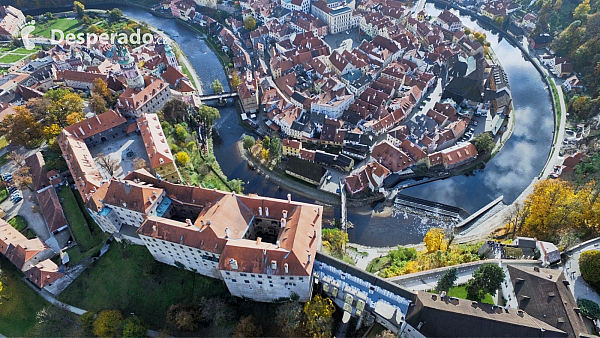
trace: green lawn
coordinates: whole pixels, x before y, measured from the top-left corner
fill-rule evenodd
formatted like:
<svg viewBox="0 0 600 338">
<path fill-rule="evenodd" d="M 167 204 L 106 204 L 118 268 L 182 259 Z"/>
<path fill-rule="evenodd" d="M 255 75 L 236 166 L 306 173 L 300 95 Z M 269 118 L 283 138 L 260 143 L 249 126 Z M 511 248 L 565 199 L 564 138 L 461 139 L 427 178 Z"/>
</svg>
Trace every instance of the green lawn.
<svg viewBox="0 0 600 338">
<path fill-rule="evenodd" d="M 0 157 L 0 166 L 2 166 L 10 161 L 9 158 L 10 153 L 8 151 L 1 156 Z"/>
<path fill-rule="evenodd" d="M 23 336 L 27 336 L 29 331 L 36 323 L 36 313 L 44 307 L 49 305 L 43 298 L 36 293 L 21 280 L 22 273 L 3 256 L 0 254 L 0 278 L 3 288 L 0 292 L 0 333 L 8 337 Z"/>
<path fill-rule="evenodd" d="M 27 222 L 22 216 L 18 215 L 8 220 L 8 223 L 12 225 L 16 230 L 22 233 L 26 229 L 28 225 Z"/>
<path fill-rule="evenodd" d="M 63 18 L 57 19 L 51 20 L 47 22 L 42 22 L 36 23 L 34 32 L 33 33 L 34 36 L 38 36 L 40 35 L 46 38 L 51 38 L 51 33 L 52 29 L 62 30 L 65 34 L 72 33 L 76 34 L 83 31 L 83 27 L 77 20 L 73 19 Z"/>
<path fill-rule="evenodd" d="M 14 63 L 26 57 L 27 57 L 27 55 L 17 54 L 5 54 L 4 56 L 0 57 L 0 63 Z"/>
<path fill-rule="evenodd" d="M 117 309 L 127 314 L 133 312 L 153 329 L 161 329 L 165 324 L 166 311 L 170 305 L 181 302 L 191 302 L 203 297 L 210 297 L 223 295 L 228 293 L 225 285 L 222 281 L 183 270 L 155 261 L 147 249 L 143 246 L 123 245 L 119 243 L 113 243 L 109 251 L 78 277 L 65 291 L 60 294 L 59 299 L 69 304 L 89 310 L 96 311 L 104 309 Z"/>
<path fill-rule="evenodd" d="M 0 202 L 2 202 L 8 198 L 9 194 L 9 192 L 7 188 L 2 188 L 4 189 L 0 190 Z"/>
<path fill-rule="evenodd" d="M 0 150 L 4 148 L 9 144 L 5 137 L 6 136 L 2 136 L 1 138 L 0 136 Z M 1 75 L 1 71 L 0 69 L 0 73 Z"/>
<path fill-rule="evenodd" d="M 462 299 L 467 299 L 467 292 L 466 287 L 467 286 L 464 285 L 460 286 L 456 286 L 450 289 L 448 293 L 448 296 L 452 297 L 456 297 Z M 482 301 L 480 302 L 490 304 L 494 304 L 491 294 L 487 293 L 486 293 Z"/>
</svg>

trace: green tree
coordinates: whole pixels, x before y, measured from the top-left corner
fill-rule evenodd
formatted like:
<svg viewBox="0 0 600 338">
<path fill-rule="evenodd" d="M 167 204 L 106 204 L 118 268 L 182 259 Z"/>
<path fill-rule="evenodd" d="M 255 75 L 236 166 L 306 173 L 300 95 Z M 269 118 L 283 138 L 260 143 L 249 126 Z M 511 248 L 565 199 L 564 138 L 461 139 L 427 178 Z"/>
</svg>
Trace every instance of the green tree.
<svg viewBox="0 0 600 338">
<path fill-rule="evenodd" d="M 571 102 L 569 109 L 578 119 L 584 119 L 588 117 L 591 106 L 591 99 L 587 96 L 581 96 L 577 97 L 574 97 Z"/>
<path fill-rule="evenodd" d="M 169 101 L 163 106 L 162 111 L 163 119 L 168 122 L 172 124 L 177 124 L 185 121 L 185 119 L 189 106 L 186 102 L 174 98 Z"/>
<path fill-rule="evenodd" d="M 247 150 L 248 150 L 254 146 L 255 144 L 255 138 L 249 135 L 244 135 L 243 140 L 243 148 Z"/>
<path fill-rule="evenodd" d="M 490 133 L 485 132 L 480 134 L 476 136 L 475 141 L 475 146 L 478 152 L 483 153 L 491 153 L 495 147 L 495 143 L 493 138 Z"/>
<path fill-rule="evenodd" d="M 270 138 L 269 136 L 265 136 L 262 141 L 262 148 L 265 149 L 269 149 L 270 147 Z"/>
<path fill-rule="evenodd" d="M 83 18 L 85 9 L 85 7 L 82 3 L 78 1 L 74 1 L 73 4 L 73 10 L 76 14 L 76 17 L 79 19 Z"/>
<path fill-rule="evenodd" d="M 217 79 L 215 79 L 212 84 L 211 87 L 213 91 L 215 94 L 219 94 L 223 92 L 224 90 L 223 86 L 219 80 Z"/>
<path fill-rule="evenodd" d="M 332 337 L 333 321 L 332 316 L 335 310 L 333 303 L 329 298 L 321 296 L 317 294 L 310 300 L 306 303 L 303 310 L 306 317 L 305 326 L 307 335 L 316 338 L 327 338 Z"/>
<path fill-rule="evenodd" d="M 214 123 L 216 120 L 220 118 L 220 114 L 218 109 L 216 108 L 205 105 L 201 105 L 198 111 L 198 114 L 200 118 L 207 126 L 207 127 L 211 127 Z"/>
<path fill-rule="evenodd" d="M 118 337 L 118 332 L 122 325 L 123 317 L 120 311 L 116 310 L 102 310 L 98 315 L 94 322 L 93 327 L 93 332 L 95 336 L 102 337 Z"/>
<path fill-rule="evenodd" d="M 468 299 L 480 301 L 487 292 L 494 296 L 498 288 L 500 288 L 501 284 L 504 280 L 505 274 L 502 268 L 496 264 L 490 263 L 485 263 L 473 272 L 472 278 L 467 282 L 467 289 Z"/>
<path fill-rule="evenodd" d="M 349 242 L 348 234 L 340 229 L 334 228 L 332 229 L 322 229 L 322 237 L 323 245 L 330 254 L 335 257 L 339 259 L 343 258 L 346 252 L 346 246 Z"/>
<path fill-rule="evenodd" d="M 81 325 L 87 335 L 91 336 L 93 333 L 94 323 L 96 314 L 93 312 L 89 311 L 80 316 Z"/>
<path fill-rule="evenodd" d="M 274 136 L 270 141 L 269 147 L 269 151 L 271 158 L 275 160 L 277 162 L 281 159 L 282 151 L 282 145 L 281 141 L 278 137 Z"/>
<path fill-rule="evenodd" d="M 67 126 L 67 116 L 73 113 L 81 113 L 84 107 L 82 98 L 78 95 L 66 89 L 59 88 L 59 89 L 50 90 L 44 94 L 44 97 L 49 98 L 51 102 L 48 115 L 52 122 L 59 124 L 59 126 L 63 127 Z"/>
<path fill-rule="evenodd" d="M 262 327 L 257 325 L 256 324 L 253 316 L 249 315 L 250 316 L 242 317 L 236 328 L 234 332 L 233 337 L 237 338 L 254 337 L 261 337 L 263 332 Z"/>
<path fill-rule="evenodd" d="M 293 301 L 279 306 L 277 309 L 275 321 L 279 326 L 281 331 L 281 336 L 286 337 L 302 337 L 301 326 L 301 322 L 303 310 L 301 304 L 297 302 Z"/>
<path fill-rule="evenodd" d="M 115 22 L 120 20 L 123 16 L 123 12 L 118 8 L 113 8 L 113 9 L 109 11 L 109 19 L 111 22 Z"/>
<path fill-rule="evenodd" d="M 251 31 L 255 30 L 257 26 L 256 21 L 253 16 L 249 16 L 244 19 L 244 27 L 247 31 Z"/>
<path fill-rule="evenodd" d="M 595 319 L 600 319 L 600 307 L 596 302 L 586 299 L 581 298 L 577 300 L 577 304 L 581 311 L 584 316 L 589 317 Z"/>
<path fill-rule="evenodd" d="M 584 280 L 591 284 L 600 284 L 600 251 L 596 250 L 582 252 L 579 259 L 579 266 L 582 276 Z"/>
<path fill-rule="evenodd" d="M 564 0 L 556 0 L 556 1 L 553 6 L 553 9 L 555 12 L 559 12 L 562 7 L 563 1 Z"/>
<path fill-rule="evenodd" d="M 140 338 L 147 337 L 148 329 L 142 322 L 138 316 L 134 316 L 126 319 L 123 324 L 123 332 L 122 337 L 127 338 Z"/>
<path fill-rule="evenodd" d="M 456 266 L 445 271 L 444 273 L 438 281 L 436 287 L 436 291 L 440 292 L 444 291 L 448 292 L 450 288 L 452 288 L 458 277 L 458 268 L 457 270 Z"/>
<path fill-rule="evenodd" d="M 177 138 L 178 139 L 183 142 L 183 141 L 187 140 L 186 139 L 189 135 L 187 130 L 184 126 L 178 125 L 175 131 Z"/>
</svg>

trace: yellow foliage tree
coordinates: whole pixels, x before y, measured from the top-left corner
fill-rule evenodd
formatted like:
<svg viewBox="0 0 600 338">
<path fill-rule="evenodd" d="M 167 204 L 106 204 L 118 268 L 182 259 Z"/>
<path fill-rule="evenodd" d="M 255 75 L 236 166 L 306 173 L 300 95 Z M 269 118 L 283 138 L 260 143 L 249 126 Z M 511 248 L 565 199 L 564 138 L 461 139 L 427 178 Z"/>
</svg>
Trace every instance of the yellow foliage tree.
<svg viewBox="0 0 600 338">
<path fill-rule="evenodd" d="M 268 160 L 269 158 L 269 150 L 267 149 L 262 149 L 261 154 L 262 159 L 264 160 Z"/>
<path fill-rule="evenodd" d="M 177 153 L 176 158 L 179 163 L 184 166 L 189 162 L 190 158 L 188 154 L 183 151 L 181 151 Z"/>
<path fill-rule="evenodd" d="M 428 252 L 432 252 L 440 250 L 446 251 L 448 247 L 448 242 L 445 237 L 445 233 L 443 229 L 439 228 L 431 228 L 425 236 L 423 240 L 425 243 Z"/>
<path fill-rule="evenodd" d="M 62 130 L 58 124 L 52 124 L 49 126 L 44 127 L 44 137 L 48 140 L 53 140 L 60 134 Z"/>
<path fill-rule="evenodd" d="M 322 297 L 317 294 L 304 305 L 304 313 L 306 316 L 305 326 L 308 334 L 312 337 L 317 338 L 328 338 L 332 336 L 332 326 L 333 322 L 332 318 L 335 308 L 331 299 Z"/>
<path fill-rule="evenodd" d="M 72 125 L 81 121 L 85 118 L 84 117 L 81 113 L 77 112 L 73 112 L 66 116 L 66 121 L 67 125 Z"/>
</svg>

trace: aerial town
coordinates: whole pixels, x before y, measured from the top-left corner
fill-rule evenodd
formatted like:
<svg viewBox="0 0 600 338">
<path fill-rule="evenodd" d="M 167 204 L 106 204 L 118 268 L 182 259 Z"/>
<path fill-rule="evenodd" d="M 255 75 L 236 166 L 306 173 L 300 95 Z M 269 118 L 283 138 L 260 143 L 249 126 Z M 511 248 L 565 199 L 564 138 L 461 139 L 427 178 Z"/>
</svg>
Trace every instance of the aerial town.
<svg viewBox="0 0 600 338">
<path fill-rule="evenodd" d="M 0 337 L 77 336 L 114 337 L 198 336 L 435 337 L 591 337 L 600 333 L 600 219 L 597 181 L 600 177 L 600 102 L 597 97 L 600 72 L 600 0 L 573 1 L 463 0 L 459 1 L 353 0 L 149 0 L 118 3 L 41 0 L 35 4 L 9 0 L 0 10 Z"/>
</svg>

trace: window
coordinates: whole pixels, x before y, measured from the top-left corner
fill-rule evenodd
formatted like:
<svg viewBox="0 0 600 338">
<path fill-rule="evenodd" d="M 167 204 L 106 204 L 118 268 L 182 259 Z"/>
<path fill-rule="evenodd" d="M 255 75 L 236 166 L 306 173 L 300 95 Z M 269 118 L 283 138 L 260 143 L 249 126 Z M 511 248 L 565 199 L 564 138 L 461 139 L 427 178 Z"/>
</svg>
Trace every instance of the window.
<svg viewBox="0 0 600 338">
<path fill-rule="evenodd" d="M 258 284 L 261 285 L 264 283 L 262 281 L 258 281 Z"/>
<path fill-rule="evenodd" d="M 226 275 L 230 275 L 230 272 L 226 272 Z"/>
<path fill-rule="evenodd" d="M 252 276 L 250 277 L 255 278 L 255 275 L 253 274 L 250 275 Z"/>
<path fill-rule="evenodd" d="M 240 273 L 240 276 L 246 277 L 248 275 L 245 273 Z"/>
<path fill-rule="evenodd" d="M 249 280 L 244 280 L 244 283 L 249 284 L 250 283 Z"/>
<path fill-rule="evenodd" d="M 285 280 L 285 277 L 281 276 L 283 277 L 280 277 L 281 280 Z"/>
<path fill-rule="evenodd" d="M 237 279 L 235 279 L 230 280 L 234 283 L 238 282 L 235 280 Z"/>
</svg>

